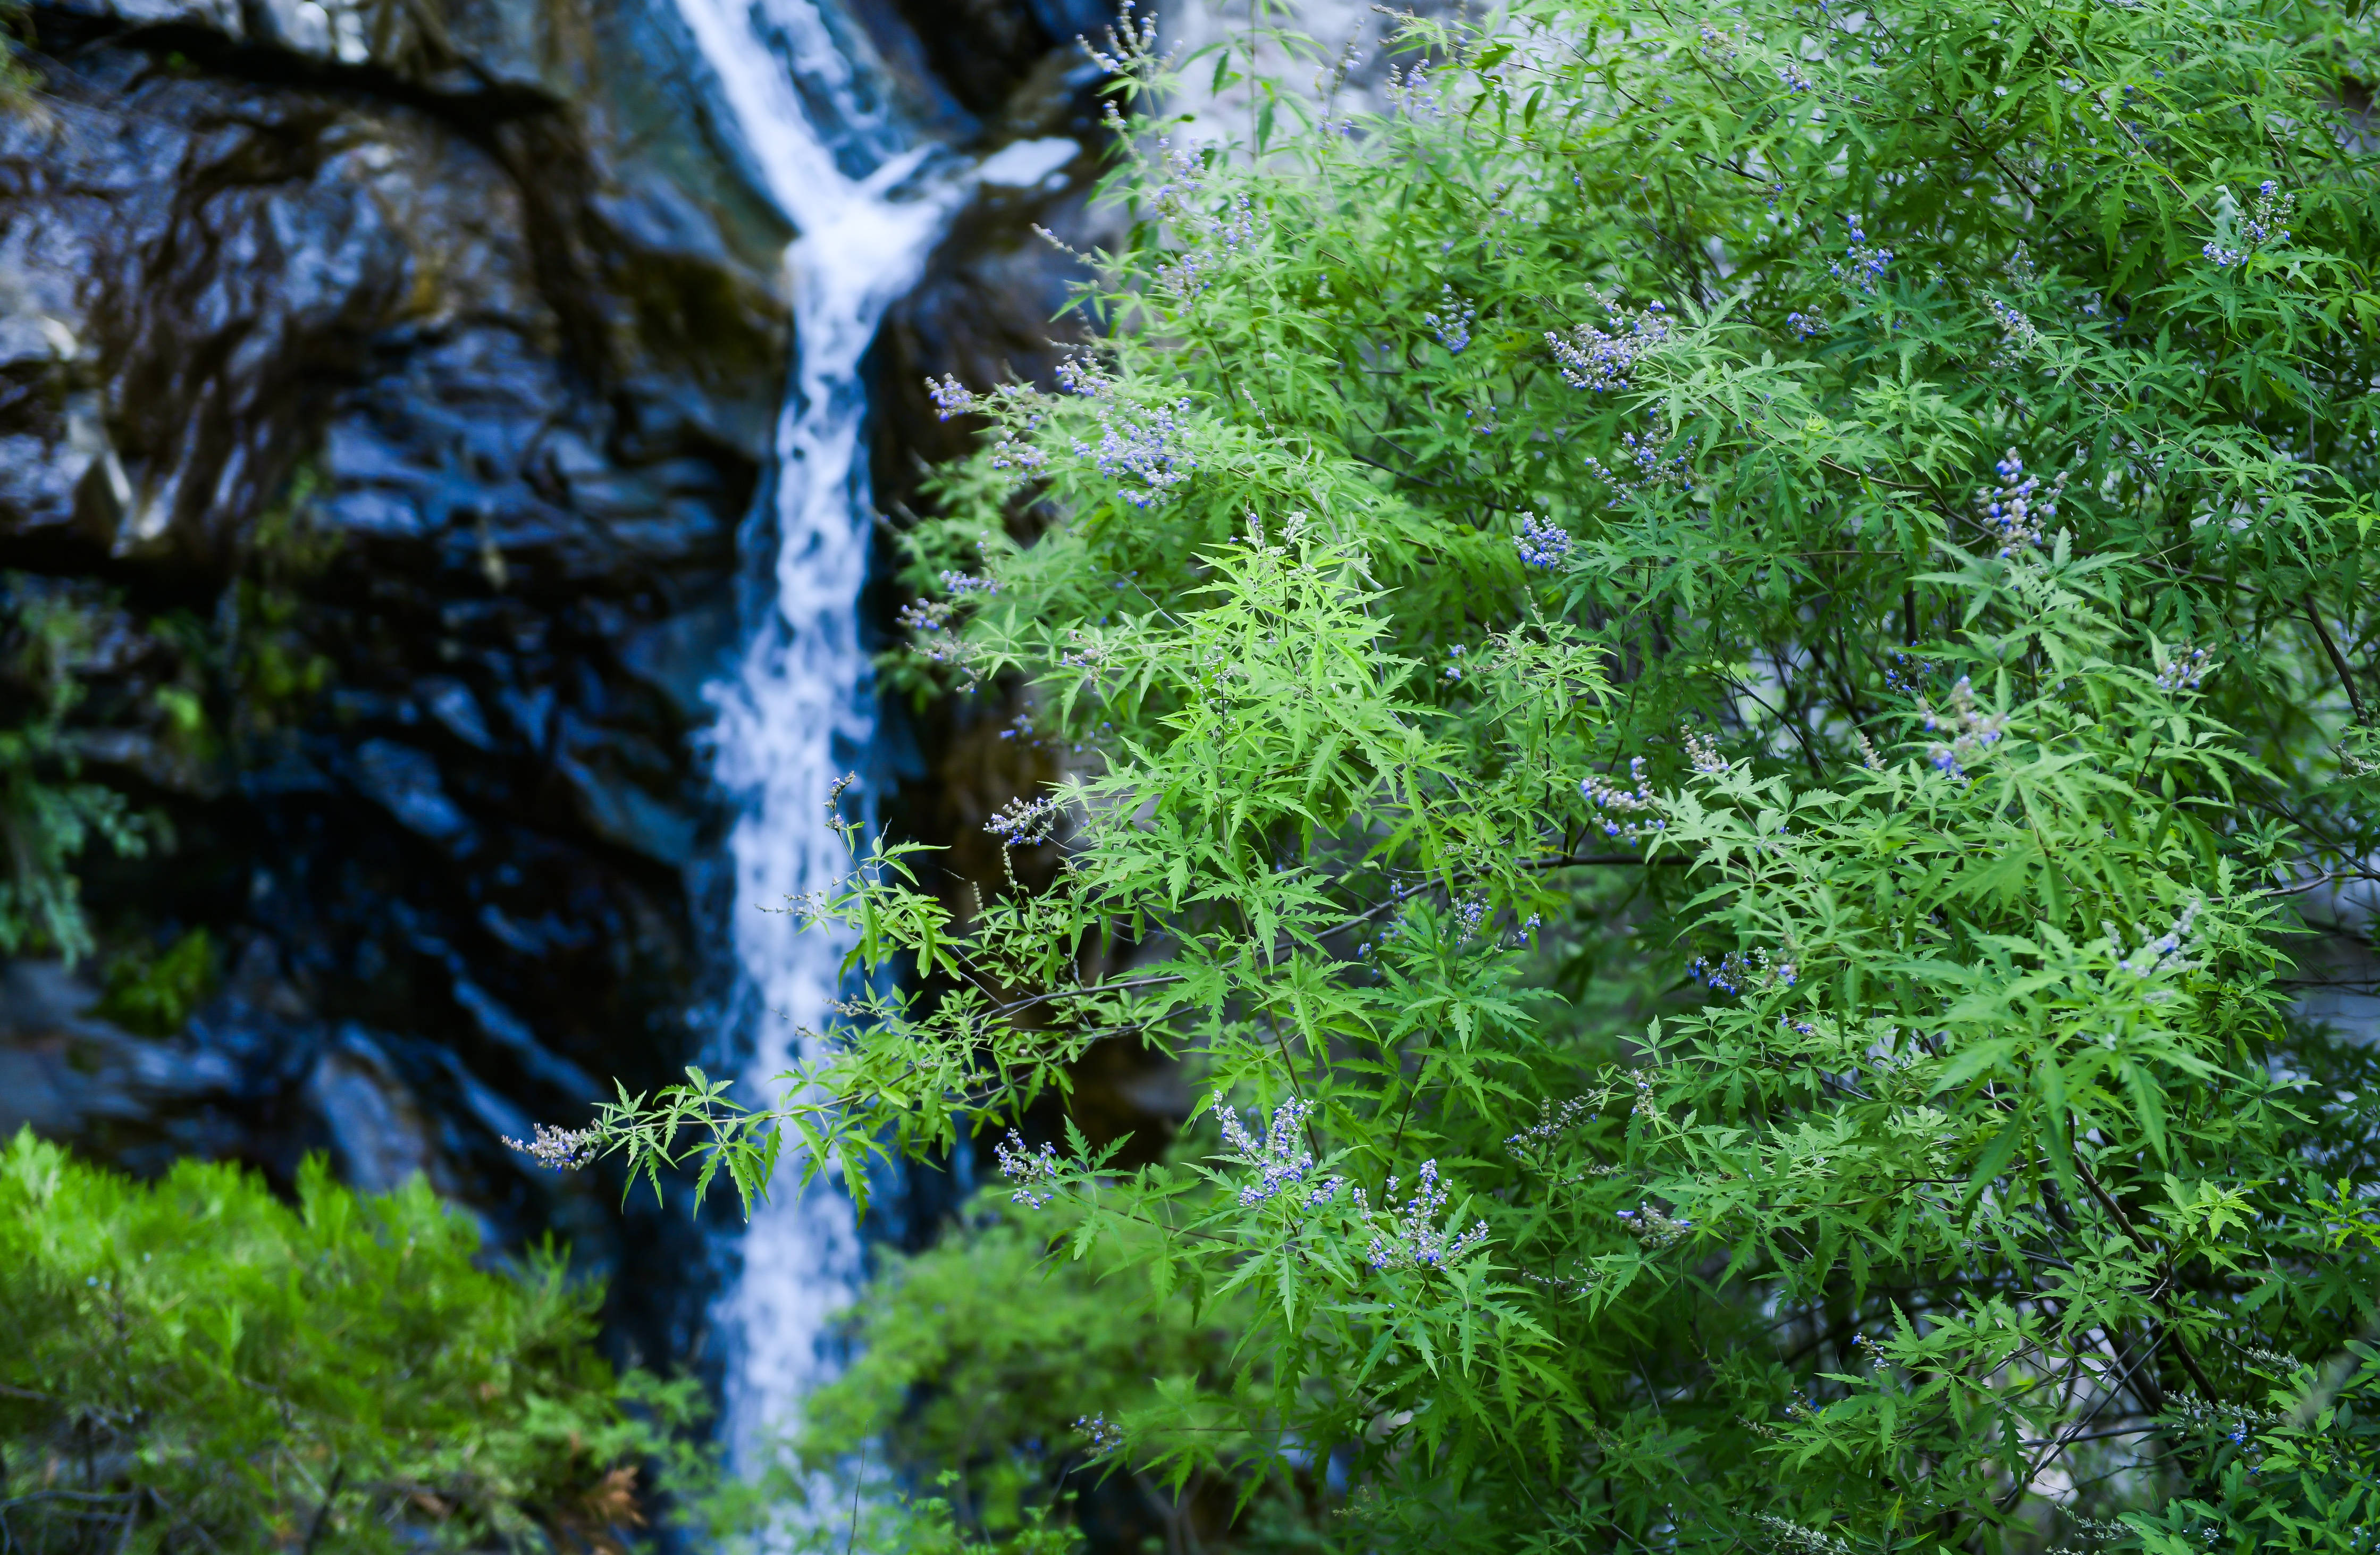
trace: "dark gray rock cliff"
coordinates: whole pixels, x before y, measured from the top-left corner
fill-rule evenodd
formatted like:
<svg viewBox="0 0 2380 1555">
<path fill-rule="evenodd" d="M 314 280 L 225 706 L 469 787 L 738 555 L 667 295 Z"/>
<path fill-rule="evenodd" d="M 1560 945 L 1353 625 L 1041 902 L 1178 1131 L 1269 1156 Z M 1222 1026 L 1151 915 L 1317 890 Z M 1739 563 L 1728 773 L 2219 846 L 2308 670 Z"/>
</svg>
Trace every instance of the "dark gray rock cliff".
<svg viewBox="0 0 2380 1555">
<path fill-rule="evenodd" d="M 668 0 L 65 0 L 30 9 L 35 112 L 0 115 L 0 731 L 42 702 L 45 663 L 74 687 L 58 753 L 145 818 L 145 854 L 88 850 L 79 869 L 96 947 L 71 969 L 48 954 L 0 965 L 0 1133 L 23 1123 L 141 1172 L 187 1153 L 248 1160 L 285 1182 L 310 1149 L 370 1187 L 424 1172 L 507 1245 L 555 1231 L 614 1281 L 615 1332 L 650 1355 L 696 1349 L 710 1244 L 677 1207 L 621 1209 L 618 1181 L 544 1175 L 498 1143 L 538 1119 L 571 1120 L 611 1086 L 662 1084 L 707 1049 L 726 980 L 715 846 L 724 818 L 705 777 L 703 690 L 738 642 L 775 418 L 793 350 L 778 260 L 789 232 L 749 179 Z M 892 488 L 948 434 L 902 385 L 931 371 L 1045 370 L 1062 270 L 1026 225 L 1077 221 L 1092 158 L 1048 189 L 985 191 L 880 347 L 878 467 Z M 1059 46 L 1095 19 L 1045 0 L 917 0 L 856 14 L 915 115 L 957 144 L 1090 131 L 1085 83 Z M 190 1011 L 143 1027 L 134 990 L 176 955 L 203 969 Z M 925 728 L 929 769 L 964 742 Z"/>
<path fill-rule="evenodd" d="M 39 113 L 0 121 L 0 561 L 11 617 L 71 621 L 66 667 L 81 693 L 67 735 L 84 776 L 124 793 L 152 821 L 146 857 L 84 861 L 99 954 L 79 969 L 19 965 L 0 988 L 9 1085 L 0 1112 L 142 1171 L 183 1151 L 246 1159 L 284 1179 L 310 1148 L 374 1187 L 419 1171 L 479 1213 L 500 1244 L 557 1228 L 597 1267 L 690 1232 L 681 1216 L 618 1220 L 609 1186 L 540 1176 L 499 1145 L 535 1116 L 579 1115 L 613 1075 L 649 1085 L 691 1056 L 708 969 L 698 862 L 717 820 L 688 737 L 705 718 L 698 686 L 734 642 L 737 528 L 761 479 L 791 345 L 775 257 L 787 235 L 714 142 L 666 10 L 598 0 L 329 9 L 315 4 L 134 4 L 37 9 Z M 196 929 L 207 934 L 212 991 L 181 1031 L 137 1038 L 91 1013 L 107 963 L 150 954 Z M 688 1318 L 623 1312 L 648 1344 L 681 1345 Z"/>
</svg>

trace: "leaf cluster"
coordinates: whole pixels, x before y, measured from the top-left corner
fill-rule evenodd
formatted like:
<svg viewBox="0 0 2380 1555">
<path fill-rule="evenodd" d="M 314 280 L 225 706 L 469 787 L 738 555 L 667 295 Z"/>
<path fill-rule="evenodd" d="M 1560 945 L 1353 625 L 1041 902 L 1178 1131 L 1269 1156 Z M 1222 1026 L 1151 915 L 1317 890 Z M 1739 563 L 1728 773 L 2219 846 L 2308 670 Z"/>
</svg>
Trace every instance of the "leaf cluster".
<svg viewBox="0 0 2380 1555">
<path fill-rule="evenodd" d="M 1202 141 L 1166 108 L 1192 89 L 1140 34 L 1111 44 L 1123 147 L 1110 189 L 1136 220 L 1078 302 L 1103 332 L 1057 384 L 941 386 L 987 432 L 907 541 L 920 604 L 903 674 L 955 698 L 1014 695 L 1075 759 L 989 829 L 1058 863 L 961 914 L 927 849 L 879 841 L 837 889 L 796 905 L 870 980 L 783 1103 L 747 1110 L 708 1083 L 607 1110 L 597 1137 L 650 1168 L 698 1148 L 754 1194 L 782 1163 L 861 1184 L 871 1153 L 936 1151 L 1022 1120 L 1100 1041 L 1153 1049 L 1207 1097 L 1165 1160 L 1125 1172 L 1113 1150 L 999 1148 L 1020 1201 L 1088 1272 L 1231 1305 L 1237 1379 L 1134 1406 L 1124 1452 L 1143 1471 L 1280 1496 L 1319 1456 L 1352 1491 L 1300 1537 L 1357 1548 L 1870 1550 L 2158 1547 L 2185 1505 L 2226 1539 L 2263 1537 L 2222 1442 L 2289 1392 L 2298 1463 L 2358 1463 L 2353 1409 L 2323 1413 L 2307 1379 L 2374 1328 L 2372 1054 L 2299 1016 L 2292 954 L 2374 877 L 2374 758 L 2380 168 L 2341 105 L 2362 13 L 2251 2 L 1621 5 L 1531 0 L 1489 23 L 1400 18 L 1388 100 L 1356 112 L 1329 49 L 1279 29 L 1218 48 L 1201 77 L 1247 115 L 1245 140 Z M 2327 1467 L 2270 1494 L 2289 1518 L 2335 1502 Z M 1318 102 L 1256 66 L 1287 55 L 1323 67 Z"/>
<path fill-rule="evenodd" d="M 696 1403 L 689 1387 L 610 1367 L 593 1348 L 601 1289 L 569 1276 L 559 1256 L 540 1253 L 517 1273 L 482 1269 L 477 1228 L 419 1181 L 388 1195 L 358 1196 L 334 1183 L 319 1159 L 304 1167 L 293 1206 L 234 1166 L 184 1161 L 152 1185 L 79 1162 L 22 1131 L 0 1157 L 0 1310 L 9 1315 L 10 1341 L 0 1359 L 0 1548 L 54 1555 L 102 1550 L 621 1549 L 648 1512 L 653 1469 L 664 1460 L 700 1468 L 674 1440 Z"/>
</svg>

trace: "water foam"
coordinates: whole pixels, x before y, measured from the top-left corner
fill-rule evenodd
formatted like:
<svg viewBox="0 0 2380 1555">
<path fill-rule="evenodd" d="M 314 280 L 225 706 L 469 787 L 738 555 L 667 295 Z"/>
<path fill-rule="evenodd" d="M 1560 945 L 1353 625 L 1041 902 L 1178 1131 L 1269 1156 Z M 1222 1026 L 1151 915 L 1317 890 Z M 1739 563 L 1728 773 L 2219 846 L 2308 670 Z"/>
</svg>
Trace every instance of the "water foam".
<svg viewBox="0 0 2380 1555">
<path fill-rule="evenodd" d="M 812 0 L 677 0 L 768 190 L 800 234 L 786 253 L 797 362 L 776 431 L 774 602 L 750 639 L 735 680 L 716 686 L 715 774 L 740 808 L 729 843 L 735 876 L 734 944 L 758 1027 L 745 1085 L 747 1097 L 808 1052 L 796 1028 L 822 1027 L 847 942 L 779 912 L 788 897 L 825 886 L 849 867 L 844 846 L 822 823 L 821 803 L 836 777 L 856 762 L 873 735 L 871 695 L 857 613 L 874 516 L 863 439 L 866 402 L 859 364 L 887 308 L 917 282 L 933 245 L 966 192 L 967 177 L 937 164 L 938 146 L 911 144 L 883 100 L 880 78 Z M 731 1345 L 726 1439 L 738 1463 L 755 1468 L 771 1433 L 792 1427 L 802 1397 L 834 1371 L 830 1318 L 853 1296 L 862 1271 L 861 1245 L 849 1199 L 823 1181 L 799 1196 L 783 1190 L 756 1212 L 743 1240 L 742 1273 L 713 1311 Z"/>
</svg>

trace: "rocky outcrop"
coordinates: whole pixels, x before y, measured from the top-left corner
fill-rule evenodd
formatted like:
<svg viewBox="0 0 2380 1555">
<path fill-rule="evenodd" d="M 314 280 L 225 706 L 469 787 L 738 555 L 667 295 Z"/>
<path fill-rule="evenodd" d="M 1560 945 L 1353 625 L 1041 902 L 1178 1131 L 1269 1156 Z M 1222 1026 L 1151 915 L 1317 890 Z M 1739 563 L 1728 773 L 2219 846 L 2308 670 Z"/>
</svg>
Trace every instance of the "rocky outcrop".
<svg viewBox="0 0 2380 1555">
<path fill-rule="evenodd" d="M 726 980 L 718 810 L 698 740 L 750 601 L 737 535 L 765 479 L 792 350 L 778 259 L 788 234 L 710 110 L 696 53 L 667 0 L 49 0 L 31 8 L 37 112 L 0 117 L 0 732 L 19 726 L 70 682 L 62 728 L 32 766 L 101 784 L 130 801 L 149 841 L 139 856 L 91 849 L 79 868 L 97 952 L 71 968 L 52 955 L 0 965 L 0 1133 L 24 1123 L 140 1172 L 187 1153 L 249 1160 L 285 1182 L 312 1149 L 365 1186 L 423 1172 L 506 1245 L 557 1231 L 589 1266 L 649 1271 L 613 1284 L 616 1334 L 650 1355 L 697 1350 L 711 1245 L 678 1206 L 620 1208 L 620 1182 L 544 1174 L 500 1142 L 710 1056 Z M 878 469 L 889 496 L 954 443 L 914 387 L 926 371 L 1047 373 L 1067 267 L 1029 225 L 1085 233 L 1090 184 L 1093 100 L 1071 42 L 1100 7 L 911 0 L 853 13 L 910 115 L 978 152 L 1026 145 L 990 177 L 879 346 Z M 922 729 L 927 769 L 965 771 L 987 732 L 941 722 Z M 181 1004 L 146 993 L 166 950 L 201 976 Z M 919 832 L 966 826 L 925 784 L 907 795 Z M 1002 778 L 959 784 L 961 811 Z"/>
<path fill-rule="evenodd" d="M 21 962 L 0 979 L 0 1128 L 23 1121 L 142 1171 L 181 1152 L 247 1159 L 285 1178 L 306 1149 L 326 1149 L 351 1180 L 377 1186 L 421 1170 L 507 1243 L 560 1229 L 596 1267 L 693 1232 L 682 1215 L 618 1217 L 617 1186 L 540 1175 L 498 1143 L 533 1117 L 580 1115 L 613 1077 L 650 1085 L 698 1052 L 713 976 L 703 864 L 719 820 L 692 738 L 708 716 L 699 687 L 735 642 L 736 529 L 762 477 L 791 346 L 776 258 L 787 235 L 706 120 L 667 7 L 584 0 L 355 6 L 305 0 L 112 0 L 36 9 L 40 113 L 0 120 L 0 580 L 19 704 L 34 621 L 79 688 L 63 750 L 149 818 L 146 856 L 86 859 L 84 896 L 102 944 L 80 969 Z M 92 1013 L 112 958 L 133 966 L 196 928 L 212 937 L 212 991 L 171 1036 L 138 1035 Z M 622 1285 L 623 1319 L 647 1349 L 683 1349 L 698 1306 Z"/>
</svg>

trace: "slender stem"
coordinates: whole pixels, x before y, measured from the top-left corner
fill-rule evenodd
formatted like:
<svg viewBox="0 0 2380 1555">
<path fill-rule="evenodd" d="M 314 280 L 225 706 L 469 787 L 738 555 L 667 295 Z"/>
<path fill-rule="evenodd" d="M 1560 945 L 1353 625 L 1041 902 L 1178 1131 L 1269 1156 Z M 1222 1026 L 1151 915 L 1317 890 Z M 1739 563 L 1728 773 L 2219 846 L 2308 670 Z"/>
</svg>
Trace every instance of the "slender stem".
<svg viewBox="0 0 2380 1555">
<path fill-rule="evenodd" d="M 335 1465 L 322 1500 L 312 1520 L 302 1549 L 305 1555 L 313 1555 L 327 1525 L 330 1513 L 343 1486 L 345 1472 L 344 1463 Z"/>
<path fill-rule="evenodd" d="M 857 1517 L 861 1489 L 864 1483 L 867 1441 L 863 1439 L 859 1446 L 857 1469 L 855 1475 L 850 1516 L 850 1525 L 847 1535 L 845 1555 L 851 1555 L 856 1542 Z"/>
<path fill-rule="evenodd" d="M 2371 721 L 2356 689 L 2351 671 L 2323 620 L 2314 601 L 2310 595 L 2304 610 L 2337 673 L 2350 702 L 2355 723 L 2367 726 Z"/>
</svg>

